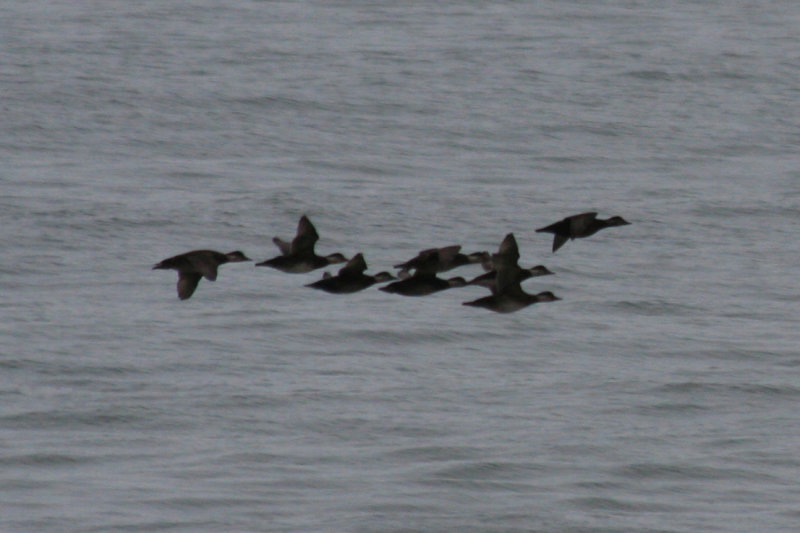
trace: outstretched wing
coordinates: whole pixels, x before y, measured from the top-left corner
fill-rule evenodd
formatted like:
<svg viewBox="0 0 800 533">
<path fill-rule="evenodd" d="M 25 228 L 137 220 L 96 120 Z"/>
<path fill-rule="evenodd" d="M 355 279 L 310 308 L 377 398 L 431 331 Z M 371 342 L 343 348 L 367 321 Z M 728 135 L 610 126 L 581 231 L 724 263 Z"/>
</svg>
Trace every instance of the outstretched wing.
<svg viewBox="0 0 800 533">
<path fill-rule="evenodd" d="M 202 275 L 198 273 L 179 272 L 179 278 L 177 284 L 177 290 L 179 298 L 183 300 L 190 298 L 197 287 Z"/>
<path fill-rule="evenodd" d="M 513 233 L 508 233 L 500 245 L 496 256 L 501 256 L 515 262 L 519 259 L 520 256 L 517 243 Z"/>
<path fill-rule="evenodd" d="M 282 255 L 289 255 L 291 252 L 292 244 L 283 240 L 276 236 L 271 241 L 277 246 L 280 251 Z"/>
<path fill-rule="evenodd" d="M 440 264 L 448 264 L 452 262 L 460 251 L 462 247 L 459 245 L 455 245 L 451 246 L 445 247 L 438 249 L 439 261 Z"/>
<path fill-rule="evenodd" d="M 495 262 L 495 267 L 497 272 L 495 280 L 494 293 L 499 294 L 516 290 L 520 290 L 521 269 L 514 260 L 514 262 L 504 260 Z"/>
<path fill-rule="evenodd" d="M 362 253 L 359 253 L 350 259 L 344 267 L 339 270 L 338 275 L 341 277 L 351 277 L 358 276 L 366 270 L 367 266 Z"/>
<path fill-rule="evenodd" d="M 305 214 L 303 215 L 299 221 L 296 235 L 291 244 L 291 252 L 292 254 L 313 252 L 315 244 L 319 239 L 319 236 L 314 226 Z"/>
<path fill-rule="evenodd" d="M 568 235 L 560 233 L 555 233 L 552 248 L 552 252 L 555 252 L 566 243 L 569 238 Z"/>
<path fill-rule="evenodd" d="M 492 264 L 497 273 L 496 275 L 494 292 L 498 294 L 519 288 L 521 269 L 518 264 L 519 254 L 518 246 L 513 233 L 508 233 L 500 245 L 497 254 L 492 255 Z"/>
<path fill-rule="evenodd" d="M 432 276 L 436 274 L 440 262 L 438 249 L 431 249 L 420 253 L 420 254 L 415 260 L 413 265 L 416 269 L 415 276 L 420 275 L 428 275 Z"/>
<path fill-rule="evenodd" d="M 414 257 L 402 263 L 394 265 L 393 264 L 394 268 L 399 268 L 407 271 L 411 269 L 416 268 L 421 261 L 423 261 L 432 254 L 437 252 L 439 250 L 436 248 L 430 248 L 428 249 L 422 250 Z"/>
</svg>

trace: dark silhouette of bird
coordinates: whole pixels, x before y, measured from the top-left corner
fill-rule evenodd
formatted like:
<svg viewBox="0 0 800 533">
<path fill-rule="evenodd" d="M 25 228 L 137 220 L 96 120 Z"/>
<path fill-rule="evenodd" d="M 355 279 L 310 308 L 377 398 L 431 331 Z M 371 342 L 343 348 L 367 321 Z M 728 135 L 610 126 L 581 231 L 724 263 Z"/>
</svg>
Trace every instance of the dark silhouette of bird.
<svg viewBox="0 0 800 533">
<path fill-rule="evenodd" d="M 307 216 L 303 215 L 298 224 L 296 235 L 291 243 L 284 241 L 278 237 L 273 237 L 273 242 L 279 249 L 282 254 L 256 264 L 256 266 L 268 266 L 287 273 L 306 273 L 332 264 L 343 263 L 347 262 L 347 258 L 339 252 L 325 256 L 318 256 L 315 252 L 315 245 L 319 238 L 317 231 Z"/>
<path fill-rule="evenodd" d="M 614 216 L 608 219 L 597 219 L 597 212 L 588 212 L 567 217 L 558 222 L 549 225 L 536 230 L 536 232 L 545 232 L 554 234 L 552 250 L 554 252 L 560 248 L 567 240 L 572 239 L 588 237 L 605 228 L 631 224 L 619 216 Z"/>
<path fill-rule="evenodd" d="M 213 250 L 196 250 L 165 259 L 153 266 L 153 269 L 175 269 L 178 273 L 177 291 L 180 299 L 185 300 L 192 296 L 201 278 L 205 277 L 208 281 L 216 281 L 219 266 L 226 263 L 247 261 L 251 260 L 240 251 L 235 251 L 224 254 Z"/>
<path fill-rule="evenodd" d="M 364 274 L 367 265 L 362 253 L 358 253 L 357 255 L 350 259 L 346 265 L 340 269 L 337 275 L 333 276 L 326 272 L 323 278 L 306 286 L 336 294 L 345 294 L 357 292 L 365 289 L 375 284 L 390 281 L 396 279 L 394 276 L 387 272 L 381 272 L 373 276 Z"/>
</svg>

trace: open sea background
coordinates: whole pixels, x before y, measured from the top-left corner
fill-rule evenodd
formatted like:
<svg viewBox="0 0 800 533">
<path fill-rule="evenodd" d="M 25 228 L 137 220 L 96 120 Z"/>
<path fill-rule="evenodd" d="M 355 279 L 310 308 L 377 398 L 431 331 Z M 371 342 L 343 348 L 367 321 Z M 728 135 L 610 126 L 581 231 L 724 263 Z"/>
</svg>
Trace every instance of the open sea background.
<svg viewBox="0 0 800 533">
<path fill-rule="evenodd" d="M 458 2 L 127 0 L 43 2 L 7 0 L 0 15 L 0 161 L 0 532 L 395 532 L 714 532 L 797 531 L 800 523 L 800 370 L 797 265 L 800 254 L 800 7 L 795 1 L 585 0 Z M 405 298 L 371 289 L 344 297 L 303 288 L 323 272 L 292 276 L 246 263 L 223 266 L 217 282 L 203 281 L 190 301 L 176 299 L 174 272 L 150 270 L 155 261 L 193 249 L 241 250 L 258 261 L 276 255 L 272 236 L 291 237 L 305 212 L 320 230 L 319 252 L 363 253 L 374 273 L 430 247 L 461 243 L 466 251 L 495 250 L 506 232 L 516 233 L 524 265 L 543 263 L 557 274 L 524 282 L 528 291 L 552 290 L 564 300 L 502 315 L 460 305 L 485 294 L 479 287 L 460 288 L 424 298 Z M 533 229 L 587 209 L 632 221 L 550 252 L 551 238 Z M 470 277 L 481 272 L 475 264 L 452 273 Z"/>
</svg>

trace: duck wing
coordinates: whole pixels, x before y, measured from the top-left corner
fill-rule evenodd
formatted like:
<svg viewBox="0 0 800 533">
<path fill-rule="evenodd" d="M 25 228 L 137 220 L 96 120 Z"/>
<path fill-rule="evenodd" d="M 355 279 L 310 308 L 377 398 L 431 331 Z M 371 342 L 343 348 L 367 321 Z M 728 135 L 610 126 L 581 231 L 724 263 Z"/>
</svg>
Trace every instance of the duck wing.
<svg viewBox="0 0 800 533">
<path fill-rule="evenodd" d="M 438 248 L 431 248 L 429 249 L 421 250 L 416 256 L 404 262 L 399 264 L 393 265 L 394 268 L 399 268 L 405 270 L 415 269 L 419 262 L 423 261 L 432 254 L 438 252 Z"/>
<path fill-rule="evenodd" d="M 315 243 L 319 240 L 319 236 L 314 226 L 308 218 L 307 216 L 303 215 L 299 221 L 296 235 L 291 244 L 291 254 L 297 254 L 308 253 L 313 254 Z"/>
<path fill-rule="evenodd" d="M 344 267 L 339 270 L 338 276 L 343 277 L 358 277 L 368 268 L 362 253 L 358 253 L 357 255 L 350 259 Z"/>
<path fill-rule="evenodd" d="M 190 298 L 197 287 L 202 275 L 194 272 L 179 272 L 179 278 L 177 284 L 177 290 L 179 298 L 183 300 Z"/>
<path fill-rule="evenodd" d="M 552 248 L 552 252 L 555 252 L 561 247 L 569 240 L 569 235 L 561 233 L 555 233 Z"/>
<path fill-rule="evenodd" d="M 290 255 L 292 248 L 292 244 L 283 240 L 276 236 L 271 240 L 277 246 L 280 251 L 282 255 Z"/>
<path fill-rule="evenodd" d="M 496 256 L 501 256 L 509 260 L 516 262 L 520 256 L 517 243 L 513 233 L 510 233 L 505 236 L 498 249 Z M 495 256 L 492 257 L 492 262 L 494 262 Z"/>
<path fill-rule="evenodd" d="M 499 294 L 505 292 L 519 286 L 521 275 L 521 269 L 518 264 L 519 254 L 518 246 L 513 233 L 508 233 L 500 245 L 497 254 L 492 255 L 492 264 L 496 273 L 494 293 Z"/>
<path fill-rule="evenodd" d="M 420 275 L 421 276 L 427 276 L 434 277 L 438 269 L 440 261 L 439 249 L 432 249 L 421 253 L 416 259 L 413 266 L 416 268 L 414 276 Z"/>
<path fill-rule="evenodd" d="M 497 272 L 493 292 L 497 294 L 512 292 L 515 290 L 521 290 L 520 284 L 521 274 L 521 268 L 514 262 L 509 262 L 505 263 L 495 262 L 495 268 Z"/>
<path fill-rule="evenodd" d="M 453 262 L 461 249 L 461 245 L 455 245 L 451 246 L 445 247 L 437 249 L 438 255 L 438 261 L 440 266 L 446 266 Z"/>
</svg>

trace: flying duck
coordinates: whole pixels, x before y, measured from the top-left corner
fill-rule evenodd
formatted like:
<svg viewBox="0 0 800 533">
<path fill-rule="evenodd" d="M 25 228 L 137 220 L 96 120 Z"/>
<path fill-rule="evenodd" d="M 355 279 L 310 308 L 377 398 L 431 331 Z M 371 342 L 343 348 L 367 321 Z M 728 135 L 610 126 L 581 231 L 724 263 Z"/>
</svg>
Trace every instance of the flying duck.
<svg viewBox="0 0 800 533">
<path fill-rule="evenodd" d="M 323 278 L 306 286 L 336 294 L 344 294 L 357 292 L 367 288 L 376 283 L 380 283 L 397 279 L 388 272 L 381 272 L 373 276 L 364 274 L 367 267 L 365 260 L 362 253 L 359 253 L 348 261 L 344 267 L 340 269 L 337 275 L 333 276 L 326 272 Z"/>
<path fill-rule="evenodd" d="M 273 243 L 281 250 L 281 255 L 275 257 L 256 264 L 256 266 L 268 266 L 287 273 L 305 273 L 333 264 L 344 263 L 348 260 L 341 253 L 336 253 L 325 256 L 316 255 L 314 248 L 319 236 L 315 228 L 307 216 L 303 215 L 298 224 L 296 235 L 291 243 L 284 241 L 278 237 L 273 237 Z"/>
<path fill-rule="evenodd" d="M 455 277 L 447 279 L 438 278 L 435 274 L 425 273 L 415 273 L 415 274 L 380 288 L 380 290 L 390 293 L 399 294 L 406 296 L 426 296 L 447 289 L 457 287 L 462 287 L 466 285 L 466 280 L 462 277 Z"/>
<path fill-rule="evenodd" d="M 219 266 L 226 263 L 247 261 L 251 260 L 240 251 L 235 251 L 224 254 L 213 250 L 196 250 L 165 259 L 153 266 L 153 269 L 175 269 L 178 273 L 177 291 L 180 299 L 185 300 L 191 297 L 202 277 L 210 281 L 216 281 Z"/>
<path fill-rule="evenodd" d="M 608 219 L 597 219 L 597 212 L 588 212 L 567 217 L 556 223 L 537 229 L 536 232 L 545 232 L 554 234 L 552 250 L 554 252 L 560 248 L 569 239 L 581 238 L 588 237 L 605 228 L 631 224 L 619 216 L 614 216 Z"/>
</svg>

